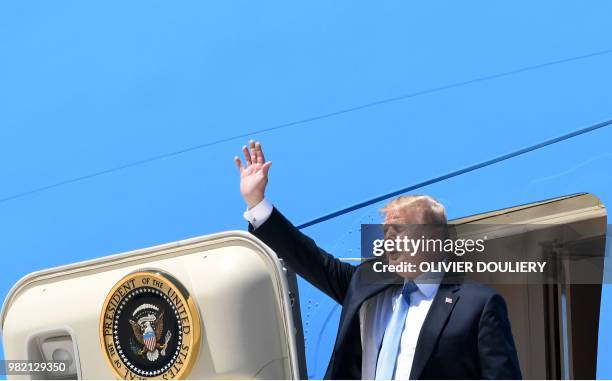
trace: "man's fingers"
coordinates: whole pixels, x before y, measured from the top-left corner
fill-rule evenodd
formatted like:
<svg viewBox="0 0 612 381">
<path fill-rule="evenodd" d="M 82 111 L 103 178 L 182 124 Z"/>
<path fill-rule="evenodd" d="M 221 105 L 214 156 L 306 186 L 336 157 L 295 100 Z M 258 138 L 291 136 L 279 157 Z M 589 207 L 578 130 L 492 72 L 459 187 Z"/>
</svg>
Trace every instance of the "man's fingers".
<svg viewBox="0 0 612 381">
<path fill-rule="evenodd" d="M 248 147 L 245 144 L 242 149 L 245 159 L 248 165 L 251 165 L 252 163 L 252 159 L 251 154 L 249 151 Z"/>
<path fill-rule="evenodd" d="M 241 162 L 238 157 L 234 158 L 237 164 L 241 170 L 253 164 L 265 164 L 265 158 L 260 143 L 249 139 L 249 144 L 242 147 L 243 154 L 247 165 L 243 167 Z M 269 168 L 269 165 L 266 170 L 266 175 Z"/>
<path fill-rule="evenodd" d="M 262 164 L 266 163 L 265 162 L 265 159 L 263 151 L 260 142 L 256 142 L 255 146 L 257 153 L 257 163 Z"/>
<path fill-rule="evenodd" d="M 235 156 L 234 159 L 234 161 L 236 165 L 237 166 L 239 171 L 241 172 L 245 169 L 244 168 L 240 159 L 238 156 Z"/>
<path fill-rule="evenodd" d="M 267 177 L 268 175 L 269 170 L 272 164 L 272 162 L 270 161 L 268 162 L 267 162 L 263 165 L 262 170 L 265 176 Z"/>
<path fill-rule="evenodd" d="M 249 144 L 253 163 L 258 163 L 258 154 L 256 146 L 256 144 L 253 140 L 249 140 Z"/>
</svg>

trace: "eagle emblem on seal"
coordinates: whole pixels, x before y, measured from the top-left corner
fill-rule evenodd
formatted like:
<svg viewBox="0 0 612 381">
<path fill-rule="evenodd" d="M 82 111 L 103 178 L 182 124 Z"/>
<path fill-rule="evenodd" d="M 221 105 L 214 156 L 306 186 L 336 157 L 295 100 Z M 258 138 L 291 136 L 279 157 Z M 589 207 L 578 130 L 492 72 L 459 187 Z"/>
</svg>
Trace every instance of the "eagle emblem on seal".
<svg viewBox="0 0 612 381">
<path fill-rule="evenodd" d="M 104 302 L 100 318 L 100 344 L 108 364 L 117 379 L 181 379 L 186 377 L 196 362 L 200 343 L 200 318 L 198 308 L 187 290 L 178 280 L 171 275 L 160 270 L 152 269 L 144 269 L 135 271 L 124 276 L 111 288 Z"/>
<path fill-rule="evenodd" d="M 164 327 L 164 311 L 157 306 L 152 304 L 145 303 L 140 305 L 133 311 L 132 316 L 129 320 L 136 342 L 135 344 L 132 340 L 132 350 L 140 357 L 144 357 L 151 362 L 155 361 L 161 356 L 166 356 L 166 349 L 171 338 L 172 334 L 170 330 L 166 331 L 165 337 L 162 338 Z"/>
</svg>

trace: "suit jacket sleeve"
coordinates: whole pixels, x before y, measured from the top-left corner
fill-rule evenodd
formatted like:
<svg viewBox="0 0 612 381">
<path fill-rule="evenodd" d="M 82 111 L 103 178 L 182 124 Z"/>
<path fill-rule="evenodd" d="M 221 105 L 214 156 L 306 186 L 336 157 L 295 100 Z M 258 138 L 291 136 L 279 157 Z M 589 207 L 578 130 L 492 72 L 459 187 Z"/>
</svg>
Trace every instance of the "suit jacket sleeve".
<svg viewBox="0 0 612 381">
<path fill-rule="evenodd" d="M 351 278 L 355 270 L 354 266 L 339 260 L 318 247 L 314 241 L 302 233 L 289 222 L 275 207 L 272 214 L 262 225 L 255 229 L 249 223 L 249 231 L 265 243 L 296 272 L 309 282 L 342 305 L 345 298 Z"/>
<path fill-rule="evenodd" d="M 482 379 L 521 379 L 522 377 L 515 346 L 508 317 L 506 305 L 503 297 L 498 294 L 494 294 L 487 302 L 484 309 L 479 324 L 478 349 Z"/>
</svg>

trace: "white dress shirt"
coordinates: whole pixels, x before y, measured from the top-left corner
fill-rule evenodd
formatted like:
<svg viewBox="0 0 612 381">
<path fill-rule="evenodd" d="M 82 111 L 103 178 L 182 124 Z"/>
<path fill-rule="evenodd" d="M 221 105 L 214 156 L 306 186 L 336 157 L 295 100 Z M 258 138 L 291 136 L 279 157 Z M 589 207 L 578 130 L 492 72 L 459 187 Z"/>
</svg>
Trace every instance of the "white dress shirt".
<svg viewBox="0 0 612 381">
<path fill-rule="evenodd" d="M 367 300 L 362 305 L 359 311 L 362 347 L 362 379 L 375 379 L 377 361 L 384 334 L 393 312 L 400 301 L 402 286 L 391 287 Z M 422 327 L 430 307 L 439 287 L 439 283 L 421 283 L 418 278 L 414 281 L 419 289 L 410 295 L 410 306 L 408 310 L 403 332 L 401 337 L 394 379 L 399 380 L 408 380 L 410 375 L 418 339 Z"/>
<path fill-rule="evenodd" d="M 362 379 L 374 379 L 375 375 L 378 356 L 385 330 L 393 312 L 399 302 L 402 288 L 399 286 L 391 287 L 367 300 L 362 305 L 359 310 L 362 351 Z M 418 277 L 414 281 L 419 289 L 410 295 L 410 305 L 400 343 L 395 373 L 395 380 L 409 380 L 418 338 L 422 327 L 430 307 L 439 287 L 439 283 L 430 281 L 421 283 Z M 264 223 L 272 213 L 273 207 L 271 203 L 264 199 L 254 207 L 244 212 L 244 218 L 256 229 Z"/>
</svg>

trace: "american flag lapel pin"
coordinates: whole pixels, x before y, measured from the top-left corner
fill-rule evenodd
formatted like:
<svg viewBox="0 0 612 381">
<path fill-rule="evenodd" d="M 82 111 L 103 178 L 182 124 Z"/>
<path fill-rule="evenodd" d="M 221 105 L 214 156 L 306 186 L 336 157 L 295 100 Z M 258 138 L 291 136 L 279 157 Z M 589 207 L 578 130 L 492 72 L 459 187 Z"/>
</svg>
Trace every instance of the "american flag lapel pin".
<svg viewBox="0 0 612 381">
<path fill-rule="evenodd" d="M 454 303 L 453 302 L 452 298 L 448 297 L 445 298 L 445 303 L 450 304 Z"/>
</svg>

